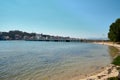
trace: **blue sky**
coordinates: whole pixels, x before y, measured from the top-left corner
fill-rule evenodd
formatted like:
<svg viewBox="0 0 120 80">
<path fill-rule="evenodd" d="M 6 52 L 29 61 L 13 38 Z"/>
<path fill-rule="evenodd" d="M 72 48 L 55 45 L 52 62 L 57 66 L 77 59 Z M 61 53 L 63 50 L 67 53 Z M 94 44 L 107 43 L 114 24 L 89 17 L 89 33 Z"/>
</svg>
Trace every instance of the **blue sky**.
<svg viewBox="0 0 120 80">
<path fill-rule="evenodd" d="M 118 18 L 120 18 L 120 0 L 0 0 L 0 31 L 19 30 L 30 32 L 34 32 L 47 34 L 63 36 L 77 37 L 82 38 L 98 38 L 107 37 L 107 34 L 109 30 L 109 25 L 113 22 Z"/>
</svg>

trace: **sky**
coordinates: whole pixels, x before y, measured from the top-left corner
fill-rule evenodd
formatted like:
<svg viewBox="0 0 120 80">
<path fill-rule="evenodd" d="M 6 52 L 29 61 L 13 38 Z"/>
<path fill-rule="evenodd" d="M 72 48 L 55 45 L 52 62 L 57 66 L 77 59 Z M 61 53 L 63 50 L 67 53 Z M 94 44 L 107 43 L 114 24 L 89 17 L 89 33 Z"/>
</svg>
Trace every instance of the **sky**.
<svg viewBox="0 0 120 80">
<path fill-rule="evenodd" d="M 58 36 L 67 36 L 79 38 L 107 38 L 107 34 L 109 31 L 109 26 L 118 18 L 120 18 L 120 0 L 0 0 L 0 31 L 19 30 L 29 32 L 33 32 L 47 34 Z"/>
</svg>

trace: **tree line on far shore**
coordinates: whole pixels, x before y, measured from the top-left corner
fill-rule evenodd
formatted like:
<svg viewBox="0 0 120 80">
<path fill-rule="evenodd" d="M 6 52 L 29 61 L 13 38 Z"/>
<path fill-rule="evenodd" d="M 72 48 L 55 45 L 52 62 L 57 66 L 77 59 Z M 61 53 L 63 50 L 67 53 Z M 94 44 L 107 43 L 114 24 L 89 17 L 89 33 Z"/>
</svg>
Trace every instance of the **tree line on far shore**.
<svg viewBox="0 0 120 80">
<path fill-rule="evenodd" d="M 63 40 L 67 40 L 65 41 L 70 40 L 74 41 L 72 40 L 77 41 L 81 40 L 80 39 L 67 37 L 60 36 L 56 36 L 43 34 L 41 33 L 42 34 L 34 33 L 30 33 L 17 30 L 11 30 L 13 31 L 5 32 L 0 32 L 0 40 L 29 40 L 34 41 L 32 40 L 36 41 L 34 40 L 45 41 L 49 41 L 52 40 L 53 41 L 60 40 L 58 41 Z"/>
<path fill-rule="evenodd" d="M 33 33 L 30 33 L 24 32 L 17 30 L 13 30 L 15 31 L 4 32 L 0 32 L 0 40 L 21 40 L 25 38 L 28 38 L 33 37 L 37 34 Z"/>
</svg>

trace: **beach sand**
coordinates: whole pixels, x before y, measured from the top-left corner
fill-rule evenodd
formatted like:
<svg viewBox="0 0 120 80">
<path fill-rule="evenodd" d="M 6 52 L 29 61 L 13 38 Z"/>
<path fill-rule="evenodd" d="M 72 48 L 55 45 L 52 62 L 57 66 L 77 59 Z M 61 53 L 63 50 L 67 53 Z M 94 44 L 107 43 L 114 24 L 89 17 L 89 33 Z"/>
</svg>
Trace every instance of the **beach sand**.
<svg viewBox="0 0 120 80">
<path fill-rule="evenodd" d="M 101 70 L 101 71 L 97 73 L 90 76 L 87 76 L 87 77 L 83 79 L 78 79 L 81 80 L 107 80 L 107 78 L 112 77 L 116 77 L 118 74 L 118 70 L 115 68 L 117 67 L 112 64 L 110 64 L 110 65 L 102 69 Z"/>
<path fill-rule="evenodd" d="M 107 66 L 102 68 L 101 69 L 100 71 L 94 74 L 89 75 L 91 76 L 86 76 L 85 78 L 81 79 L 78 80 L 107 80 L 107 78 L 114 77 L 118 76 L 118 70 L 116 68 L 120 66 L 116 66 L 112 64 L 111 64 Z M 96 44 L 106 45 L 115 47 L 119 49 L 120 51 L 120 45 L 114 43 L 114 44 L 111 42 L 93 42 Z"/>
</svg>

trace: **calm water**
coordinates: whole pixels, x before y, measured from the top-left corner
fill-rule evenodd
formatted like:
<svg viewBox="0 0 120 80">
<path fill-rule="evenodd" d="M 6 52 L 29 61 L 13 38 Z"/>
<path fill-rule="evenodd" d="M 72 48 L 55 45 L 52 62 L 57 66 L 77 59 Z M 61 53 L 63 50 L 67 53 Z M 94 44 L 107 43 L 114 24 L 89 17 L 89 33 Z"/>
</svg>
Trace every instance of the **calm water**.
<svg viewBox="0 0 120 80">
<path fill-rule="evenodd" d="M 108 65 L 111 61 L 111 59 L 112 59 L 110 55 L 111 53 L 112 52 L 110 47 L 106 46 L 93 44 L 87 43 L 79 43 L 55 42 L 43 42 L 17 41 L 0 41 L 0 80 L 69 80 L 80 75 L 88 74 L 97 70 L 104 66 Z"/>
</svg>

